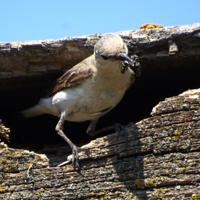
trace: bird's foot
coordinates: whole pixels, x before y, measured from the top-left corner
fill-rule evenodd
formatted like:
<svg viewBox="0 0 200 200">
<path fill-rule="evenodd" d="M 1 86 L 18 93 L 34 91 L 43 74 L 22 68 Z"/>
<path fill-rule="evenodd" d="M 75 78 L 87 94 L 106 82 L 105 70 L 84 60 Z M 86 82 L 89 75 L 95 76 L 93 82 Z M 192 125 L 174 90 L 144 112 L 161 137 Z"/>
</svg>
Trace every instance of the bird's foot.
<svg viewBox="0 0 200 200">
<path fill-rule="evenodd" d="M 117 123 L 114 125 L 116 133 L 118 133 L 118 138 L 123 134 L 125 139 L 126 147 L 128 144 L 128 133 L 126 128 L 130 127 L 130 126 L 134 124 L 131 122 L 129 124 L 124 126 L 118 123 Z"/>
<path fill-rule="evenodd" d="M 76 167 L 80 170 L 81 169 L 79 163 L 79 152 L 82 151 L 87 151 L 90 149 L 85 147 L 84 148 L 82 147 L 78 147 L 74 145 L 72 148 L 72 164 L 74 167 L 75 170 L 76 168 Z"/>
<path fill-rule="evenodd" d="M 79 152 L 82 151 L 87 151 L 90 149 L 86 147 L 78 147 L 75 145 L 74 145 L 70 148 L 72 148 L 72 155 L 71 155 L 67 157 L 67 161 L 65 161 L 62 163 L 58 165 L 60 167 L 65 165 L 71 162 L 72 162 L 72 164 L 74 167 L 74 169 L 78 168 L 80 170 L 81 168 L 79 164 Z"/>
</svg>

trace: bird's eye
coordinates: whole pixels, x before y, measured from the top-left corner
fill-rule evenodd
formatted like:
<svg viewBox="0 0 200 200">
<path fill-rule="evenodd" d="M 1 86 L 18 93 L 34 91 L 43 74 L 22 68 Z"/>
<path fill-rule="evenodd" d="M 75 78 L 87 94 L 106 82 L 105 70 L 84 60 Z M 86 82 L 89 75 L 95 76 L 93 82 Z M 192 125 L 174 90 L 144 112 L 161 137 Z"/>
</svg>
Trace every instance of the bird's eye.
<svg viewBox="0 0 200 200">
<path fill-rule="evenodd" d="M 104 60 L 107 60 L 109 58 L 107 56 L 103 55 L 101 55 Z"/>
</svg>

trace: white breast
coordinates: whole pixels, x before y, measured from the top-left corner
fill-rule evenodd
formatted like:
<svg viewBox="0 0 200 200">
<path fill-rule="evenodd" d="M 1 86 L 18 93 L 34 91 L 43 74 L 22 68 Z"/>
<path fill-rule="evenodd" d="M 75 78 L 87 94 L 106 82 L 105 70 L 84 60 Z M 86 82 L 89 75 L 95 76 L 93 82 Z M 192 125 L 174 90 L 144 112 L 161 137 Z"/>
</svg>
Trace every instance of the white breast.
<svg viewBox="0 0 200 200">
<path fill-rule="evenodd" d="M 71 88 L 66 89 L 56 93 L 54 96 L 47 99 L 41 99 L 40 103 L 41 107 L 45 113 L 52 114 L 56 116 L 60 117 L 60 113 L 64 110 L 66 111 L 66 120 L 71 121 L 83 121 L 95 119 L 100 117 L 116 106 L 121 100 L 130 84 L 132 73 L 128 70 L 125 74 L 121 74 L 119 68 L 117 68 L 117 73 L 112 71 L 108 72 L 107 77 L 103 76 L 94 76 L 93 78 L 89 78 L 85 80 L 81 84 Z M 102 113 L 105 109 L 107 110 Z"/>
</svg>

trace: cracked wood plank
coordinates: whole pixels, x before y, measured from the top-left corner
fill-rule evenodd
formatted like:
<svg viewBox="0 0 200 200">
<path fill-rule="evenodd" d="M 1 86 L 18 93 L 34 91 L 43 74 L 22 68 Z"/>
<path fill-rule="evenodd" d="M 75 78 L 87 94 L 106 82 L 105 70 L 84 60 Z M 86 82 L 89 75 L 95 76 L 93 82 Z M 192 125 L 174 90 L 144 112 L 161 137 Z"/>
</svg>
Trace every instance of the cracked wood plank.
<svg viewBox="0 0 200 200">
<path fill-rule="evenodd" d="M 89 156 L 84 152 L 80 153 L 80 163 L 82 167 L 80 172 L 74 170 L 71 164 L 61 167 L 49 167 L 47 156 L 24 150 L 6 148 L 2 148 L 0 152 L 0 198 L 5 199 L 91 199 L 89 200 L 99 199 L 199 199 L 200 195 L 200 140 L 200 112 L 199 108 L 200 104 L 200 89 L 196 90 L 189 90 L 179 95 L 166 99 L 158 104 L 152 111 L 152 116 L 137 123 L 128 128 L 128 145 L 126 146 L 123 134 L 119 138 L 116 133 L 94 140 L 85 146 L 90 148 Z M 62 154 L 66 153 L 61 145 Z"/>
</svg>

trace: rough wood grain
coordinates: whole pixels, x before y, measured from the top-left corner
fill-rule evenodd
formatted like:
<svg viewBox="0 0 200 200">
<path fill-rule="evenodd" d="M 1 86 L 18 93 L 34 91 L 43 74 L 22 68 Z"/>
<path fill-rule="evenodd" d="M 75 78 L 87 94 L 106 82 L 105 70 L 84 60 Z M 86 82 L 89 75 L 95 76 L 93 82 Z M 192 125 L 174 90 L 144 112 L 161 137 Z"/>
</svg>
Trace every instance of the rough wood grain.
<svg viewBox="0 0 200 200">
<path fill-rule="evenodd" d="M 152 111 L 152 116 L 137 123 L 128 128 L 128 143 L 126 147 L 123 134 L 119 138 L 116 133 L 94 140 L 85 146 L 89 147 L 90 151 L 88 155 L 83 152 L 80 153 L 81 164 L 82 168 L 80 172 L 74 170 L 70 163 L 63 167 L 49 167 L 47 156 L 25 150 L 2 148 L 0 152 L 0 198 L 3 199 L 103 199 L 200 199 L 200 140 L 200 112 L 199 108 L 200 104 L 200 89 L 196 90 L 190 90 L 177 96 L 165 99 L 165 101 L 159 103 Z"/>
<path fill-rule="evenodd" d="M 21 77 L 22 80 L 41 75 L 49 75 L 53 74 L 57 75 L 62 73 L 93 53 L 93 47 L 99 38 L 103 36 L 103 34 L 96 34 L 94 35 L 53 40 L 28 41 L 20 42 L 0 43 L 0 91 L 5 89 L 4 84 L 5 84 L 5 78 L 11 78 L 6 83 L 7 84 L 6 89 L 12 84 L 13 87 L 23 87 L 17 82 L 16 77 Z M 186 60 L 190 60 L 191 64 L 195 64 L 199 60 L 200 50 L 200 23 L 190 25 L 166 27 L 159 29 L 142 29 L 118 32 L 118 33 L 125 41 L 129 49 L 129 54 L 138 54 L 144 71 L 162 67 L 162 68 L 169 67 L 169 62 L 171 67 L 177 67 Z M 27 80 L 25 88 L 30 84 Z M 164 59 L 165 64 L 162 63 Z M 15 86 L 13 84 L 15 81 Z"/>
</svg>

